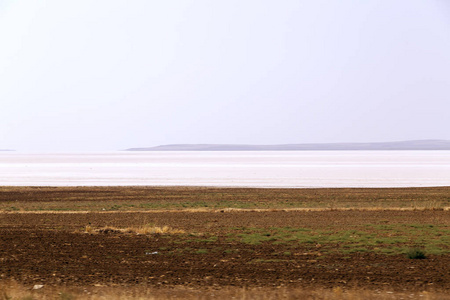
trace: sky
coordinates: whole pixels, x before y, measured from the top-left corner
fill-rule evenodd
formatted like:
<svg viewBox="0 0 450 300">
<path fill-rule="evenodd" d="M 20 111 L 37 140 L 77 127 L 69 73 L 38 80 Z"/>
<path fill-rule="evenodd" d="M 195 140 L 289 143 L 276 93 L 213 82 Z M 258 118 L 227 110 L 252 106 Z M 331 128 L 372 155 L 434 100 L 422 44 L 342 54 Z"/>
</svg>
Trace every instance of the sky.
<svg viewBox="0 0 450 300">
<path fill-rule="evenodd" d="M 236 144 L 279 144 L 337 142 L 367 142 L 427 139 L 450 139 L 450 3 L 446 0 L 342 0 L 338 1 L 266 0 L 173 0 L 169 1 L 67 0 L 0 0 L 0 149 L 41 152 L 62 151 L 109 151 L 166 144 L 197 143 Z"/>
</svg>

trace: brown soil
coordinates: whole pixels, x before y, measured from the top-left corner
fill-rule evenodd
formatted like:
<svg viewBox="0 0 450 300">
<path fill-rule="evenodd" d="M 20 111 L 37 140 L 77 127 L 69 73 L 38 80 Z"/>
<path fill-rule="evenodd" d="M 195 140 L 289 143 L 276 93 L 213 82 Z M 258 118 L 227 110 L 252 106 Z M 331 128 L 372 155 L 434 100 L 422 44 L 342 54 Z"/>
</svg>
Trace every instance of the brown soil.
<svg viewBox="0 0 450 300">
<path fill-rule="evenodd" d="M 68 285 L 126 285 L 147 284 L 152 286 L 179 285 L 199 287 L 230 286 L 272 286 L 333 287 L 382 289 L 388 287 L 396 290 L 421 291 L 450 291 L 450 255 L 429 256 L 422 260 L 411 260 L 402 255 L 386 255 L 369 252 L 348 254 L 321 254 L 320 245 L 263 243 L 259 245 L 251 245 L 227 240 L 227 234 L 235 227 L 294 227 L 346 229 L 363 224 L 409 223 L 422 224 L 450 225 L 450 212 L 442 210 L 421 210 L 417 211 L 324 211 L 308 212 L 288 211 L 240 212 L 236 211 L 200 212 L 177 211 L 173 212 L 93 213 L 0 213 L 0 275 L 2 279 L 12 279 L 25 284 Z M 140 235 L 109 230 L 98 233 L 84 233 L 85 226 L 99 227 L 110 226 L 123 228 L 148 224 L 167 225 L 193 233 L 211 234 L 218 237 L 216 241 L 204 242 L 175 239 L 171 236 L 161 235 Z"/>
<path fill-rule="evenodd" d="M 280 210 L 268 211 L 233 211 L 220 210 L 211 212 L 167 211 L 127 212 L 89 212 L 85 213 L 67 212 L 4 212 L 0 213 L 0 228 L 35 229 L 63 229 L 71 231 L 84 229 L 87 224 L 96 227 L 111 226 L 120 228 L 152 224 L 161 226 L 166 225 L 191 232 L 210 233 L 227 233 L 231 227 L 294 227 L 317 228 L 350 229 L 362 224 L 421 224 L 450 225 L 450 210 L 417 210 L 407 211 L 385 210 L 335 210 L 313 211 L 284 211 Z"/>
<path fill-rule="evenodd" d="M 45 210 L 85 210 L 92 211 L 115 210 L 170 209 L 203 208 L 225 208 L 229 207 L 240 208 L 332 208 L 442 208 L 450 207 L 450 187 L 375 189 L 366 188 L 344 189 L 329 188 L 317 189 L 274 189 L 183 187 L 0 187 L 0 210 L 22 210 L 26 211 Z"/>
</svg>

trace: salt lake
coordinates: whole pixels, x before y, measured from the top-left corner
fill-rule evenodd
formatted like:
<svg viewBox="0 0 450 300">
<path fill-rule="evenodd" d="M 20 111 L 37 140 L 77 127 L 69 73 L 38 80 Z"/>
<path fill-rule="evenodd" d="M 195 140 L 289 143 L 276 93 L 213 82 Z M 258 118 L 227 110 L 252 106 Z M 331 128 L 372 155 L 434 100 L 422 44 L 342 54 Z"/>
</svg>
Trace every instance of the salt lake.
<svg viewBox="0 0 450 300">
<path fill-rule="evenodd" d="M 178 186 L 263 187 L 279 187 L 296 188 L 319 187 L 410 187 L 433 186 L 450 186 L 450 151 L 216 151 L 212 152 L 202 151 L 187 151 L 135 152 L 119 152 L 85 153 L 40 153 L 0 152 L 0 185 L 5 186 L 102 186 L 125 185 Z"/>
</svg>

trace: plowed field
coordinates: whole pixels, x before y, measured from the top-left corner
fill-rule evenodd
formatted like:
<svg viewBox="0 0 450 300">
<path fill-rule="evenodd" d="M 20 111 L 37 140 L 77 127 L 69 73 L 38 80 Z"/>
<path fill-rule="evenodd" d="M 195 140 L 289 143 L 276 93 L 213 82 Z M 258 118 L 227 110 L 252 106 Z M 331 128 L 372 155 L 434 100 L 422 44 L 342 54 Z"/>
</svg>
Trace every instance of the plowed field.
<svg viewBox="0 0 450 300">
<path fill-rule="evenodd" d="M 238 286 L 242 287 L 285 286 L 299 287 L 384 289 L 388 288 L 399 291 L 427 291 L 450 292 L 450 211 L 445 209 L 392 210 L 394 209 L 377 209 L 299 211 L 268 209 L 258 211 L 217 209 L 206 211 L 179 210 L 78 212 L 3 211 L 0 215 L 0 275 L 2 279 L 13 279 L 22 284 L 68 285 L 86 286 L 93 285 L 136 285 L 165 286 L 180 285 L 198 287 Z M 425 251 L 425 259 L 408 258 L 407 253 L 411 247 Z M 165 232 L 143 233 L 138 229 L 163 227 L 171 227 Z M 22 194 L 19 201 L 27 201 Z M 10 196 L 7 201 L 14 202 Z M 32 199 L 36 196 L 29 192 Z"/>
</svg>

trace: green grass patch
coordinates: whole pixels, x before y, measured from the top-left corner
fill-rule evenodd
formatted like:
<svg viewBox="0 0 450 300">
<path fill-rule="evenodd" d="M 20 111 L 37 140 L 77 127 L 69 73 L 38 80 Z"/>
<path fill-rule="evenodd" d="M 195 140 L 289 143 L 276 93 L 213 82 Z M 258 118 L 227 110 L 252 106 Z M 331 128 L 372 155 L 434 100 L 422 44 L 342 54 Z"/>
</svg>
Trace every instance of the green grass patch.
<svg viewBox="0 0 450 300">
<path fill-rule="evenodd" d="M 197 242 L 208 243 L 213 243 L 217 241 L 218 239 L 218 237 L 216 236 L 211 236 L 205 239 L 200 239 L 196 240 Z"/>
<path fill-rule="evenodd" d="M 206 249 L 199 249 L 194 252 L 197 254 L 207 254 L 208 252 L 208 250 Z"/>
<path fill-rule="evenodd" d="M 305 228 L 277 227 L 263 228 L 239 228 L 238 232 L 234 229 L 235 233 L 228 234 L 228 241 L 236 241 L 247 244 L 256 245 L 263 243 L 283 244 L 294 245 L 299 244 L 303 245 L 320 246 L 323 253 L 346 253 L 367 252 L 371 251 L 384 254 L 404 254 L 411 245 L 420 245 L 430 254 L 436 255 L 450 253 L 450 240 L 447 227 L 427 224 L 389 224 L 377 225 L 367 224 L 359 226 L 353 230 L 316 230 Z"/>
</svg>

